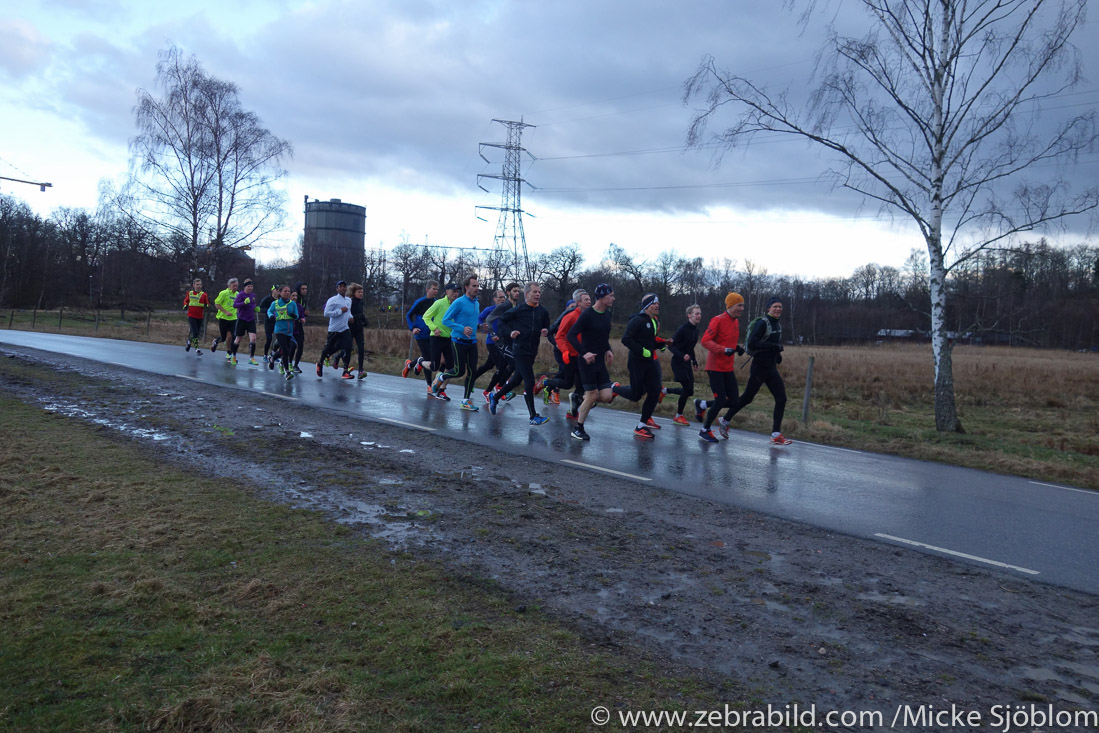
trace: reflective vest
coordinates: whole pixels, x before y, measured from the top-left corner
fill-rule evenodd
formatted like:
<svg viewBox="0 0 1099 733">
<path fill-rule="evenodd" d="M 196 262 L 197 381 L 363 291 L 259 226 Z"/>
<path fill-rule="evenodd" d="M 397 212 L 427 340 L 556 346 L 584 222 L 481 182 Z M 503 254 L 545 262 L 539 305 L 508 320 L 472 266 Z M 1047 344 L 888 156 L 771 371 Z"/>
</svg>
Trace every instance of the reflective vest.
<svg viewBox="0 0 1099 733">
<path fill-rule="evenodd" d="M 289 313 L 289 308 L 291 301 L 281 306 L 277 300 L 274 306 L 277 321 L 290 320 L 294 320 L 294 316 Z"/>
<path fill-rule="evenodd" d="M 202 292 L 198 292 L 190 291 L 188 294 L 188 303 L 189 307 L 204 307 L 201 301 L 203 294 Z"/>
</svg>

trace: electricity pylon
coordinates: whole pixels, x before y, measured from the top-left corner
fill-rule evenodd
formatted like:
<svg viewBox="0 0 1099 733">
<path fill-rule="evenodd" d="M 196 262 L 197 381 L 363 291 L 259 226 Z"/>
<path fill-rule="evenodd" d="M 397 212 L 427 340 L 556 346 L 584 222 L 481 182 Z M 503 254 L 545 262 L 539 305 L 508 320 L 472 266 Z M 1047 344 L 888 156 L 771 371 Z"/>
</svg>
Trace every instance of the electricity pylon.
<svg viewBox="0 0 1099 733">
<path fill-rule="evenodd" d="M 482 178 L 500 179 L 503 183 L 500 207 L 480 206 L 475 208 L 499 211 L 499 218 L 493 248 L 510 250 L 512 254 L 512 267 L 516 277 L 526 282 L 533 278 L 528 255 L 522 218 L 524 212 L 521 207 L 521 185 L 526 182 L 521 178 L 521 153 L 526 153 L 534 160 L 533 155 L 520 146 L 523 128 L 535 126 L 521 121 L 509 121 L 493 119 L 507 128 L 506 143 L 479 143 L 479 155 L 488 163 L 492 163 L 482 152 L 487 147 L 502 148 L 505 152 L 501 175 L 479 174 L 477 178 L 478 187 L 489 192 L 481 183 Z"/>
</svg>

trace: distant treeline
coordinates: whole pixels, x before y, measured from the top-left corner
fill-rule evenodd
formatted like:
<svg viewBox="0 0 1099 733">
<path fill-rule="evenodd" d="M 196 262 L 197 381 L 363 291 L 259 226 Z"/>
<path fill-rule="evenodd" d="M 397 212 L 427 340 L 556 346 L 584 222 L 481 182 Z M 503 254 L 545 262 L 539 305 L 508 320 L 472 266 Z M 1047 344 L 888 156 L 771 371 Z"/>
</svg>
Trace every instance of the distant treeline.
<svg viewBox="0 0 1099 733">
<path fill-rule="evenodd" d="M 925 339 L 930 325 L 926 257 L 915 249 L 902 268 L 866 264 L 846 278 L 803 279 L 768 273 L 747 258 L 743 260 L 690 257 L 671 251 L 644 262 L 613 243 L 603 251 L 583 250 L 575 244 L 532 256 L 531 269 L 545 288 L 543 302 L 554 316 L 575 289 L 609 281 L 616 289 L 615 320 L 623 322 L 638 308 L 643 293 L 654 292 L 661 298 L 664 329 L 669 333 L 679 324 L 688 305 L 697 302 L 708 316 L 722 310 L 724 294 L 733 289 L 746 297 L 748 316 L 760 313 L 767 299 L 776 294 L 785 300 L 784 329 L 789 341 L 811 344 Z M 309 281 L 309 275 L 293 262 L 259 267 L 241 251 L 217 251 L 217 261 L 203 263 L 202 254 L 162 241 L 121 216 L 63 209 L 43 220 L 17 199 L 0 195 L 0 308 L 53 309 L 64 307 L 115 309 L 167 308 L 177 304 L 192 276 L 216 272 L 216 282 L 206 282 L 206 290 L 217 292 L 228 276 L 255 277 L 260 293 L 275 282 Z M 948 327 L 961 342 L 1037 346 L 1078 350 L 1099 348 L 1099 247 L 1084 244 L 1059 249 L 1040 241 L 1015 248 L 982 252 L 951 271 Z M 363 271 L 340 275 L 363 284 L 371 307 L 402 306 L 420 297 L 426 280 L 458 281 L 473 271 L 481 277 L 483 302 L 488 303 L 492 288 L 516 279 L 506 258 L 489 252 L 402 244 L 389 250 L 367 250 Z M 313 301 L 327 297 L 334 283 L 310 282 Z"/>
</svg>

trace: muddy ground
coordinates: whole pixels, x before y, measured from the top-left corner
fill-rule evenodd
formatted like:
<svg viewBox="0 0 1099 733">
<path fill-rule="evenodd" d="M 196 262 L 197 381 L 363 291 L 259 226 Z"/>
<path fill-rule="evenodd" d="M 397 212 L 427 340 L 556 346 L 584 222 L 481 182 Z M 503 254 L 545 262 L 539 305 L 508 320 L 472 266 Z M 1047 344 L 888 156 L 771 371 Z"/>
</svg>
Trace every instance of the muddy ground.
<svg viewBox="0 0 1099 733">
<path fill-rule="evenodd" d="M 886 724 L 899 704 L 976 709 L 991 723 L 994 705 L 1095 711 L 1099 697 L 1099 615 L 1094 597 L 961 563 L 835 533 L 556 464 L 546 464 L 391 425 L 347 419 L 249 392 L 229 390 L 5 346 L 3 365 L 34 365 L 35 371 L 0 369 L 0 393 L 102 426 L 105 433 L 136 441 L 167 462 L 202 472 L 247 477 L 269 499 L 323 511 L 333 519 L 472 578 L 491 579 L 507 590 L 518 605 L 543 609 L 601 644 L 628 647 L 731 684 L 758 705 L 815 704 L 820 710 L 884 711 Z"/>
</svg>

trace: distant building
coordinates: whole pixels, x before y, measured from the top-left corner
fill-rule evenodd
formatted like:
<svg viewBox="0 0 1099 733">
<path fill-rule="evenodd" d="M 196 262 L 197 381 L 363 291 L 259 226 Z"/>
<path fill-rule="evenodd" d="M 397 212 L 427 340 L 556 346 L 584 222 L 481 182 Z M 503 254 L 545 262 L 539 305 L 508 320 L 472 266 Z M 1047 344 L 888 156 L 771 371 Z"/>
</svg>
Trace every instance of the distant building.
<svg viewBox="0 0 1099 733">
<path fill-rule="evenodd" d="M 361 280 L 364 267 L 366 209 L 362 206 L 345 203 L 338 199 L 311 201 L 305 196 L 305 221 L 301 267 L 302 280 L 310 284 L 313 291 L 328 292 L 338 280 Z"/>
</svg>

